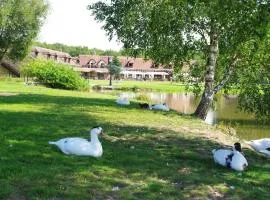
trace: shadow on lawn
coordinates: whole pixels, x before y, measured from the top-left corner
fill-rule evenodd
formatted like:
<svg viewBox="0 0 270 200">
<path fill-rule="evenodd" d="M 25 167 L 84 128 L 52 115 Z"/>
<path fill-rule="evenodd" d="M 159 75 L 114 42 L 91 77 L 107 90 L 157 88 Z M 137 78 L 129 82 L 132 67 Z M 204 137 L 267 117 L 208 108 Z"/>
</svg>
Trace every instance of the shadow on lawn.
<svg viewBox="0 0 270 200">
<path fill-rule="evenodd" d="M 235 198 L 241 199 L 254 198 L 269 199 L 270 178 L 269 173 L 270 165 L 267 159 L 245 148 L 245 153 L 250 165 L 249 170 L 241 175 L 233 171 L 214 165 L 211 150 L 221 145 L 210 140 L 197 138 L 188 138 L 184 134 L 168 129 L 157 129 L 144 126 L 123 126 L 106 122 L 83 113 L 62 113 L 55 109 L 49 109 L 42 112 L 16 112 L 0 111 L 0 158 L 1 162 L 0 169 L 0 187 L 4 189 L 0 190 L 0 198 L 51 199 L 177 199 L 209 199 Z M 65 156 L 58 149 L 48 144 L 48 141 L 71 136 L 88 138 L 88 128 L 100 124 L 108 134 L 101 139 L 105 154 L 100 158 Z M 86 106 L 93 105 L 115 106 L 114 100 L 109 100 L 65 97 L 54 97 L 43 95 L 21 95 L 12 97 L 7 100 L 0 97 L 0 101 L 7 103 L 29 103 L 33 104 L 46 103 L 56 103 L 55 108 L 66 105 L 73 106 L 82 105 Z M 113 187 L 118 187 L 119 191 L 112 191 Z M 230 186 L 235 186 L 235 190 L 229 189 Z"/>
</svg>

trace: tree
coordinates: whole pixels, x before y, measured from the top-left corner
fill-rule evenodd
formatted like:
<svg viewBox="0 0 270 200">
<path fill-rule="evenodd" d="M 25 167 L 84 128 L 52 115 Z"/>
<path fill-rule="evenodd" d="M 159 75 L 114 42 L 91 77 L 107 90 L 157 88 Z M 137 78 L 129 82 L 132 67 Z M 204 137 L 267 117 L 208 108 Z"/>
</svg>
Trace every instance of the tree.
<svg viewBox="0 0 270 200">
<path fill-rule="evenodd" d="M 110 80 L 109 84 L 111 87 L 112 83 L 112 76 L 115 75 L 119 75 L 122 69 L 121 66 L 121 64 L 119 60 L 116 56 L 114 56 L 111 63 L 110 62 L 108 68 L 110 76 Z"/>
<path fill-rule="evenodd" d="M 270 28 L 269 28 L 267 36 L 258 46 L 254 40 L 249 41 L 245 46 L 243 52 L 246 60 L 250 61 L 247 63 L 240 63 L 243 65 L 237 69 L 236 78 L 238 79 L 239 89 L 239 103 L 241 108 L 248 112 L 255 113 L 258 118 L 269 123 L 270 117 L 270 52 Z"/>
<path fill-rule="evenodd" d="M 142 52 L 146 58 L 150 58 L 160 63 L 173 63 L 175 67 L 182 67 L 184 62 L 189 62 L 196 55 L 200 55 L 204 61 L 200 66 L 200 70 L 204 72 L 204 90 L 199 104 L 194 114 L 199 118 L 204 119 L 217 92 L 223 88 L 234 74 L 240 63 L 244 63 L 248 61 L 242 54 L 243 47 L 252 39 L 257 45 L 265 37 L 267 28 L 270 21 L 270 4 L 269 0 L 247 0 L 243 1 L 221 0 L 168 0 L 164 1 L 156 0 L 113 0 L 109 1 L 100 1 L 88 6 L 97 21 L 104 22 L 104 28 L 111 39 L 116 35 L 119 41 L 123 43 L 125 48 L 130 49 L 134 49 L 135 53 Z"/>
<path fill-rule="evenodd" d="M 24 58 L 28 54 L 28 50 L 33 40 L 37 35 L 42 24 L 45 18 L 47 12 L 48 6 L 43 0 L 2 0 L 0 3 L 0 61 L 5 57 L 15 60 L 20 60 Z"/>
</svg>

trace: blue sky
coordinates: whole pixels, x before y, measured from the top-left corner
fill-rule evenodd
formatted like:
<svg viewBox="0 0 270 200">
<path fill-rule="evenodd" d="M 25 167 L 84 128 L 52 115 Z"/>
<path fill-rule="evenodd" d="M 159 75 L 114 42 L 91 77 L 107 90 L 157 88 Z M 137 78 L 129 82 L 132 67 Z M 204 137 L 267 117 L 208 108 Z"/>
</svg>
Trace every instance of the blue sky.
<svg viewBox="0 0 270 200">
<path fill-rule="evenodd" d="M 53 43 L 57 42 L 69 45 L 76 45 L 87 46 L 91 48 L 110 49 L 118 50 L 122 47 L 115 39 L 109 43 L 108 37 L 105 33 L 105 31 L 101 29 L 102 24 L 96 22 L 90 14 L 90 12 L 86 7 L 97 0 L 47 0 L 50 5 L 50 11 L 46 21 L 42 28 L 37 40 L 49 43 Z"/>
</svg>

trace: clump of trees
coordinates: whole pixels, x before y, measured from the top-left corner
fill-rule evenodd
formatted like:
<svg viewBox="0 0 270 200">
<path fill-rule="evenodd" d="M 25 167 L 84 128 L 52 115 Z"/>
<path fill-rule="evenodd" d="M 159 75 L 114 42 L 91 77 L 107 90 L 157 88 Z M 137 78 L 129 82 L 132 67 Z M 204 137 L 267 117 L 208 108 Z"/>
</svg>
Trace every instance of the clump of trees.
<svg viewBox="0 0 270 200">
<path fill-rule="evenodd" d="M 36 60 L 31 60 L 22 66 L 22 74 L 25 76 L 34 78 L 36 81 L 48 87 L 55 88 L 73 90 L 84 90 L 88 89 L 88 85 L 86 81 L 82 78 L 78 72 L 74 71 L 72 67 L 68 65 L 63 64 L 52 61 L 40 59 L 34 59 Z"/>
<path fill-rule="evenodd" d="M 104 23 L 103 27 L 111 38 L 116 35 L 119 41 L 121 41 L 126 49 L 133 49 L 134 54 L 142 54 L 146 57 L 154 60 L 159 63 L 166 64 L 172 63 L 176 67 L 182 67 L 184 62 L 188 63 L 198 54 L 202 60 L 196 68 L 196 75 L 203 75 L 202 79 L 204 83 L 203 91 L 200 102 L 194 114 L 201 119 L 205 119 L 208 111 L 215 96 L 220 90 L 233 84 L 242 87 L 241 91 L 246 99 L 248 90 L 255 96 L 245 103 L 239 104 L 251 111 L 258 111 L 260 115 L 269 117 L 269 112 L 264 112 L 262 108 L 270 104 L 269 97 L 269 89 L 265 90 L 263 85 L 256 73 L 263 66 L 268 65 L 264 59 L 260 58 L 251 59 L 247 54 L 251 53 L 251 47 L 261 46 L 262 49 L 267 47 L 261 45 L 266 37 L 270 22 L 270 0 L 223 1 L 217 0 L 206 1 L 182 0 L 169 0 L 165 1 L 155 0 L 148 1 L 142 0 L 120 0 L 110 0 L 112 1 L 101 0 L 90 5 L 89 8 L 97 21 Z M 245 88 L 245 82 L 250 84 L 249 80 L 259 85 L 256 91 Z M 269 67 L 264 67 L 268 76 L 262 75 L 269 80 Z M 239 84 L 238 80 L 245 80 Z M 260 100 L 256 99 L 259 94 Z M 245 69 L 244 73 L 241 72 Z"/>
<path fill-rule="evenodd" d="M 1 0 L 0 3 L 0 63 L 3 59 L 8 58 L 14 60 L 21 60 L 28 54 L 28 50 L 31 45 L 33 40 L 37 35 L 44 20 L 47 14 L 48 6 L 44 0 Z"/>
<path fill-rule="evenodd" d="M 124 55 L 126 51 L 124 50 L 117 51 L 111 50 L 103 50 L 96 48 L 89 48 L 85 46 L 72 46 L 59 43 L 49 44 L 42 42 L 37 42 L 37 41 L 33 44 L 40 47 L 66 52 L 70 54 L 71 56 L 88 55 L 96 55 L 117 56 Z"/>
</svg>

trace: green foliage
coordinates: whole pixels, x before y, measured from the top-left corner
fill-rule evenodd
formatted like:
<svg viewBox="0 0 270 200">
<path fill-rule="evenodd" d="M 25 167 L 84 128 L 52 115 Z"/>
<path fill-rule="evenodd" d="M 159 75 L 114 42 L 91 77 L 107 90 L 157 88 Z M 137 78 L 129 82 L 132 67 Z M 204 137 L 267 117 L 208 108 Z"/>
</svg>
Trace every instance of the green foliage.
<svg viewBox="0 0 270 200">
<path fill-rule="evenodd" d="M 82 90 L 87 89 L 87 84 L 85 80 L 76 72 L 68 65 L 57 63 L 53 61 L 41 60 L 31 60 L 26 64 L 22 68 L 22 73 L 27 76 L 36 78 L 38 81 L 47 86 L 52 88 L 56 88 L 72 90 Z"/>
<path fill-rule="evenodd" d="M 112 60 L 111 65 L 113 65 L 121 67 L 121 63 L 117 56 L 113 56 Z"/>
<path fill-rule="evenodd" d="M 2 60 L 5 56 L 15 60 L 20 60 L 24 58 L 28 53 L 29 46 L 32 44 L 32 40 L 36 37 L 43 22 L 47 13 L 48 5 L 42 0 L 2 0 L 0 3 L 0 60 Z"/>
<path fill-rule="evenodd" d="M 89 48 L 85 46 L 71 46 L 59 43 L 49 44 L 48 44 L 44 42 L 37 42 L 37 41 L 33 44 L 40 47 L 66 52 L 70 54 L 71 56 L 88 55 L 97 55 L 116 56 L 120 56 L 121 54 L 120 52 L 112 50 L 103 50 L 95 48 Z"/>
<path fill-rule="evenodd" d="M 150 99 L 148 95 L 146 94 L 140 94 L 136 96 L 136 100 L 137 100 L 145 102 L 150 102 Z"/>
<path fill-rule="evenodd" d="M 102 0 L 90 5 L 89 9 L 97 21 L 104 23 L 104 29 L 112 39 L 115 34 L 123 44 L 125 48 L 132 51 L 134 55 L 142 54 L 146 57 L 154 60 L 159 63 L 163 63 L 168 64 L 173 63 L 175 67 L 181 68 L 185 62 L 195 59 L 199 56 L 202 61 L 195 69 L 191 67 L 189 75 L 188 82 L 195 82 L 197 93 L 200 89 L 198 81 L 205 81 L 205 85 L 203 98 L 207 98 L 212 100 L 214 95 L 227 84 L 228 79 L 237 83 L 236 69 L 241 67 L 243 62 L 255 68 L 259 66 L 252 64 L 248 57 L 243 56 L 243 46 L 252 39 L 258 45 L 266 37 L 267 29 L 270 22 L 270 1 L 258 1 L 254 0 L 240 1 L 223 1 L 217 0 L 205 1 L 183 0 L 170 0 L 166 1 L 154 0 L 150 1 L 140 0 L 131 0 L 127 2 L 126 0 L 114 0 L 108 1 Z M 207 104 L 202 100 L 196 111 L 196 116 L 205 117 L 210 104 Z M 179 74 L 180 79 L 186 78 Z M 259 101 L 258 104 L 265 102 Z M 252 73 L 252 69 L 248 72 Z"/>
<path fill-rule="evenodd" d="M 270 27 L 269 29 L 267 37 L 258 44 L 253 40 L 247 42 L 243 48 L 243 53 L 244 61 L 249 59 L 249 63 L 241 62 L 242 66 L 238 69 L 236 78 L 238 79 L 238 85 L 237 85 L 240 90 L 239 101 L 241 107 L 246 111 L 250 112 L 255 113 L 257 117 L 264 120 L 269 122 L 270 118 L 270 52 Z"/>
<path fill-rule="evenodd" d="M 111 63 L 109 64 L 108 69 L 110 74 L 113 75 L 119 75 L 122 70 L 121 64 L 119 60 L 116 56 L 114 56 Z"/>
<path fill-rule="evenodd" d="M 208 53 L 208 40 L 210 36 L 210 31 L 213 26 L 216 30 L 219 36 L 220 54 L 231 53 L 236 50 L 239 45 L 254 35 L 258 34 L 262 36 L 264 33 L 264 26 L 268 23 L 269 5 L 268 1 L 260 1 L 248 0 L 246 3 L 241 1 L 237 2 L 226 1 L 220 2 L 219 0 L 202 2 L 189 0 L 171 1 L 173 0 L 165 1 L 156 0 L 150 1 L 138 0 L 132 0 L 128 3 L 124 0 L 114 0 L 110 1 L 99 1 L 88 6 L 97 21 L 101 21 L 105 23 L 104 28 L 111 37 L 115 34 L 127 49 L 140 50 L 147 56 L 161 63 L 168 63 L 172 62 L 179 65 L 183 60 L 187 60 L 199 52 Z"/>
</svg>

